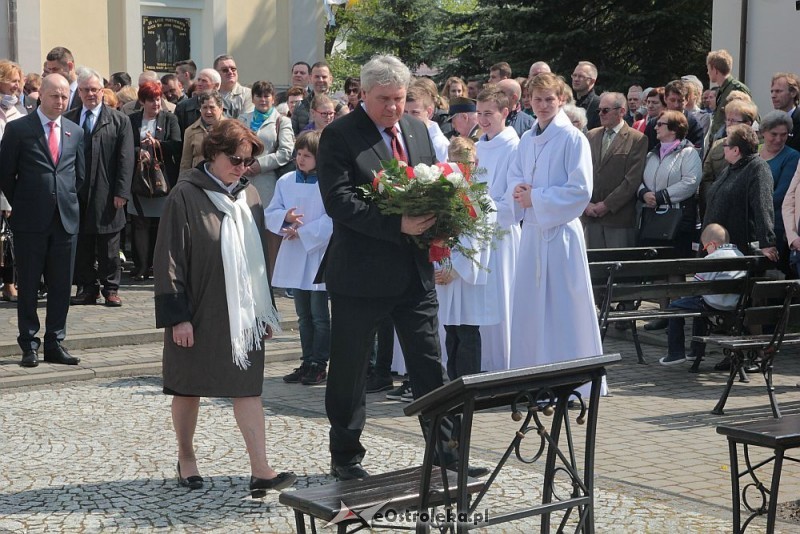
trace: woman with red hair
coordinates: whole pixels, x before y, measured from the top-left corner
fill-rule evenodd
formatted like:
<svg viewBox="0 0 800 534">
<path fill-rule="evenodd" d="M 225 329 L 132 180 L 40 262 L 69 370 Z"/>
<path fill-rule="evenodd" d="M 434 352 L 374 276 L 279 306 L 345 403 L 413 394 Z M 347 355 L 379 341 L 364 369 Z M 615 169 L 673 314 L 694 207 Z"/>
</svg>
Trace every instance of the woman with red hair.
<svg viewBox="0 0 800 534">
<path fill-rule="evenodd" d="M 163 171 L 171 189 L 177 181 L 182 147 L 181 135 L 177 117 L 171 113 L 161 109 L 161 99 L 162 93 L 161 84 L 156 82 L 146 82 L 139 87 L 138 98 L 141 108 L 129 116 L 134 134 L 135 154 L 139 154 L 140 150 L 150 149 L 157 141 L 160 146 L 159 156 L 163 153 Z M 132 219 L 133 231 L 134 261 L 135 265 L 133 276 L 134 280 L 143 281 L 148 277 L 152 267 L 153 252 L 159 219 L 166 203 L 166 198 L 148 198 L 133 194 L 133 202 L 127 204 Z"/>
</svg>

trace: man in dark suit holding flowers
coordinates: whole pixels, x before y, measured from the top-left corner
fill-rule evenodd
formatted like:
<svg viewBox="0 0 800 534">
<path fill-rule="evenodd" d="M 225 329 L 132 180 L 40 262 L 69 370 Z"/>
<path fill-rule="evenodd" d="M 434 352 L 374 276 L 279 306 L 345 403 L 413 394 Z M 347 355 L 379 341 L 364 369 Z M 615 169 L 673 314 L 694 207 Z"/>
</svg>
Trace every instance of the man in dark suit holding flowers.
<svg viewBox="0 0 800 534">
<path fill-rule="evenodd" d="M 373 172 L 381 170 L 381 162 L 396 159 L 413 166 L 419 163 L 434 164 L 436 155 L 423 122 L 403 114 L 406 94 L 411 77 L 409 69 L 395 56 L 385 55 L 375 57 L 361 68 L 361 82 L 364 98 L 360 106 L 326 127 L 321 137 L 317 168 L 325 209 L 334 222 L 333 234 L 321 269 L 331 300 L 331 349 L 326 397 L 326 408 L 331 427 L 330 433 L 331 473 L 342 480 L 365 478 L 369 473 L 360 465 L 366 451 L 360 440 L 366 418 L 365 388 L 369 355 L 377 326 L 389 316 L 393 320 L 404 354 L 414 397 L 418 398 L 443 384 L 433 267 L 425 250 L 412 243 L 408 236 L 419 236 L 434 224 L 436 216 L 383 215 L 374 204 L 358 197 L 357 186 L 373 182 Z"/>
</svg>

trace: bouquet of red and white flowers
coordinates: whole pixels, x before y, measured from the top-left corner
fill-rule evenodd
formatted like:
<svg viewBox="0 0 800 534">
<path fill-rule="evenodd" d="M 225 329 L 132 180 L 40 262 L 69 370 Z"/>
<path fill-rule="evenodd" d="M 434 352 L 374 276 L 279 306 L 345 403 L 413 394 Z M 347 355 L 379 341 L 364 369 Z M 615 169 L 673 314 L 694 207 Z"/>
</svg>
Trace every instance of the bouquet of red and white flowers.
<svg viewBox="0 0 800 534">
<path fill-rule="evenodd" d="M 500 234 L 497 226 L 489 221 L 487 215 L 494 210 L 487 193 L 488 185 L 471 180 L 472 170 L 461 164 L 454 165 L 441 163 L 434 165 L 418 164 L 412 168 L 396 160 L 382 162 L 382 170 L 375 172 L 373 182 L 359 187 L 362 198 L 375 203 L 381 212 L 388 215 L 407 215 L 414 216 L 432 214 L 436 216 L 436 223 L 421 235 L 409 236 L 419 247 L 429 250 L 429 261 L 436 262 L 449 257 L 452 249 L 473 260 L 478 251 Z M 471 238 L 478 248 L 474 249 L 465 247 L 460 240 L 462 236 Z"/>
</svg>

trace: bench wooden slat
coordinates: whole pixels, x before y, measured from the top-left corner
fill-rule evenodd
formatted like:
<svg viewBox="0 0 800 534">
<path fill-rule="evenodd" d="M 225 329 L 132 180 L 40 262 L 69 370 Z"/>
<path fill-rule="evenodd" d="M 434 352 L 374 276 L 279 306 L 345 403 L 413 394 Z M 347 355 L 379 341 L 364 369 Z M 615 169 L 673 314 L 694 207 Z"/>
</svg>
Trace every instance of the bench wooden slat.
<svg viewBox="0 0 800 534">
<path fill-rule="evenodd" d="M 737 442 L 771 448 L 782 447 L 787 449 L 800 446 L 800 416 L 793 415 L 780 418 L 757 421 L 736 425 L 722 425 L 717 427 L 716 433 L 734 438 Z"/>
<path fill-rule="evenodd" d="M 666 297 L 671 298 L 724 294 L 732 294 L 741 295 L 747 289 L 747 281 L 745 277 L 737 279 L 686 282 L 643 284 L 622 284 L 614 285 L 612 289 L 612 302 L 617 302 L 635 300 L 657 300 Z M 603 293 L 606 288 L 597 288 L 598 293 Z"/>
<path fill-rule="evenodd" d="M 632 261 L 636 261 L 652 259 L 667 259 L 676 258 L 678 253 L 674 247 L 632 247 L 628 248 L 587 249 L 587 258 L 590 263 L 601 262 Z"/>
<path fill-rule="evenodd" d="M 781 317 L 783 312 L 783 306 L 752 306 L 745 309 L 743 323 L 746 326 L 752 326 L 777 324 Z M 800 304 L 790 304 L 788 326 L 796 326 L 800 325 Z"/>
<path fill-rule="evenodd" d="M 759 281 L 754 285 L 751 293 L 752 299 L 756 301 L 770 299 L 783 299 L 786 294 L 787 289 L 800 284 L 800 281 L 794 280 L 789 281 L 783 280 L 771 280 L 769 281 Z"/>
<path fill-rule="evenodd" d="M 616 270 L 615 279 L 620 278 L 632 277 L 642 279 L 650 277 L 666 277 L 672 275 L 683 275 L 694 274 L 698 272 L 735 271 L 740 270 L 751 271 L 763 264 L 764 256 L 745 256 L 730 258 L 691 258 L 648 260 L 627 262 L 623 261 L 611 262 L 598 262 L 589 264 L 590 274 L 593 279 L 607 279 L 612 268 Z"/>
<path fill-rule="evenodd" d="M 371 476 L 361 480 L 340 481 L 293 491 L 281 492 L 279 499 L 280 503 L 325 521 L 330 521 L 340 512 L 342 503 L 356 511 L 383 503 L 387 504 L 380 510 L 391 509 L 396 511 L 415 510 L 419 500 L 419 490 L 422 474 L 422 467 L 413 467 L 405 469 Z M 439 468 L 434 468 L 431 479 L 429 505 L 436 506 L 443 504 L 443 485 Z M 468 477 L 467 490 L 469 494 L 477 493 L 484 487 L 485 481 Z M 457 485 L 457 472 L 447 470 L 448 483 L 451 493 L 451 498 L 455 499 L 455 489 Z"/>
<path fill-rule="evenodd" d="M 693 336 L 692 340 L 709 344 L 713 344 L 725 348 L 733 350 L 750 350 L 766 348 L 774 337 L 771 335 L 733 336 Z M 782 345 L 787 346 L 793 346 L 800 345 L 800 334 L 786 334 L 782 341 Z"/>
</svg>

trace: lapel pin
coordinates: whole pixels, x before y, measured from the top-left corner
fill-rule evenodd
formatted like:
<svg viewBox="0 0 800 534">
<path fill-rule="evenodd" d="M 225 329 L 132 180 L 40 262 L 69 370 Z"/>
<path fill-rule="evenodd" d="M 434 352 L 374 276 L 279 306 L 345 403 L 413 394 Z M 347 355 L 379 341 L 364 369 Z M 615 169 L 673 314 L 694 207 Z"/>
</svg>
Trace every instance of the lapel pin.
<svg viewBox="0 0 800 534">
<path fill-rule="evenodd" d="M 157 126 L 156 129 L 156 131 L 162 131 L 162 128 Z"/>
<path fill-rule="evenodd" d="M 71 132 L 67 131 L 65 131 L 64 134 L 67 137 L 71 137 Z"/>
</svg>

